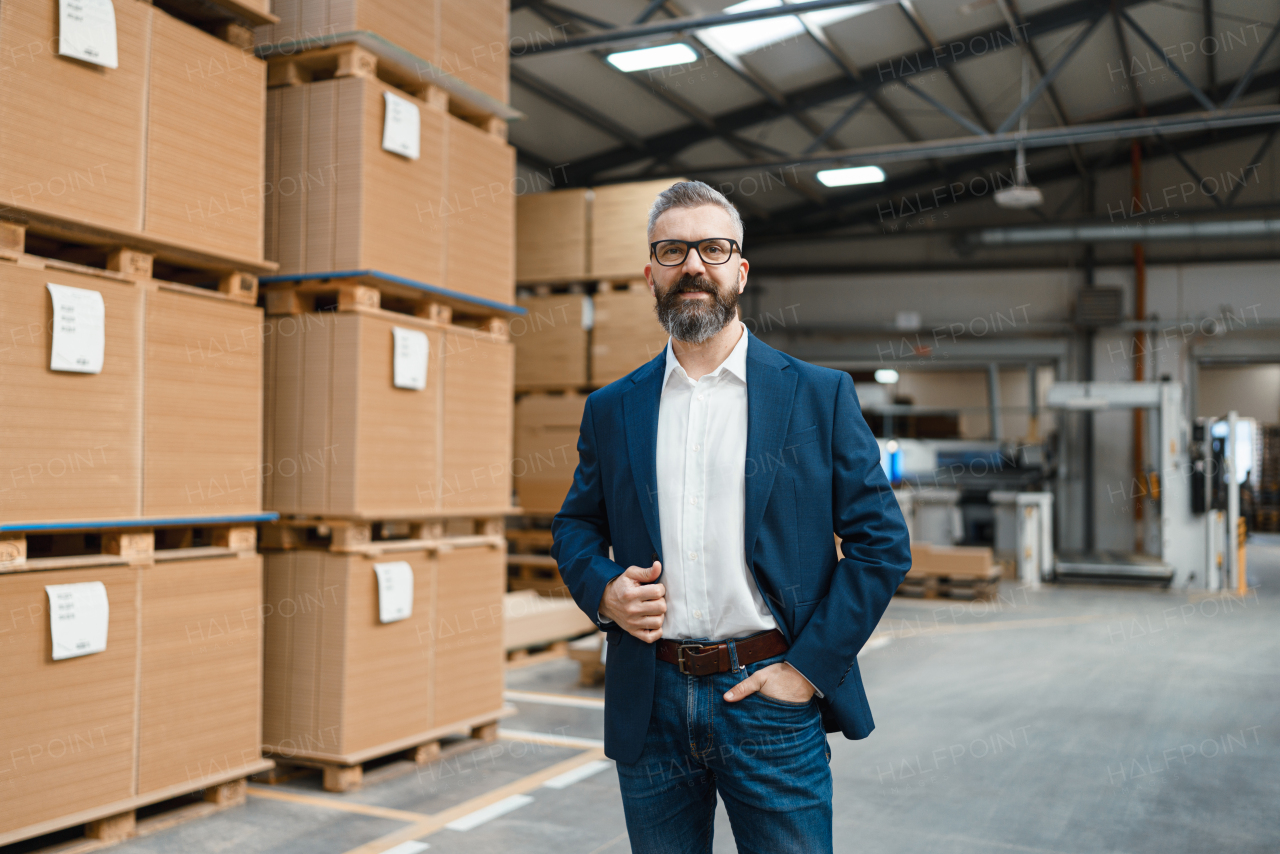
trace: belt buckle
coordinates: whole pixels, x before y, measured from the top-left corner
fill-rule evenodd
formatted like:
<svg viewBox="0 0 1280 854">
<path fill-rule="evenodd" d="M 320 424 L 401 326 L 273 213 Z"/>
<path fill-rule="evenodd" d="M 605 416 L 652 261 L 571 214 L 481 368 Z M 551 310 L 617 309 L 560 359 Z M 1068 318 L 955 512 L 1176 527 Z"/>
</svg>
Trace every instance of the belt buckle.
<svg viewBox="0 0 1280 854">
<path fill-rule="evenodd" d="M 677 665 L 679 672 L 684 675 L 698 675 L 692 673 L 685 669 L 685 649 L 696 650 L 700 650 L 704 649 L 704 644 L 679 644 L 676 651 Z"/>
</svg>

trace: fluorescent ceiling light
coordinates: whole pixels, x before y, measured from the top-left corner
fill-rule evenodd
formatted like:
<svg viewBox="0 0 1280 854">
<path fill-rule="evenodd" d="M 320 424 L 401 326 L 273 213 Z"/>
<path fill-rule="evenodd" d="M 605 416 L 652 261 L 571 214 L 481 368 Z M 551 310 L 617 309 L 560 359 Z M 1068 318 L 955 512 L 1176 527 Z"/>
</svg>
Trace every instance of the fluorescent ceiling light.
<svg viewBox="0 0 1280 854">
<path fill-rule="evenodd" d="M 730 53 L 741 55 L 801 35 L 806 31 L 804 25 L 797 16 L 780 16 L 772 18 L 719 26 L 699 31 L 699 37 L 712 41 L 718 47 Z M 804 20 L 820 29 L 838 21 L 854 17 L 875 8 L 878 4 L 874 1 L 842 7 L 807 13 Z M 778 7 L 783 5 L 783 0 L 745 0 L 722 9 L 726 13 L 738 13 Z"/>
<path fill-rule="evenodd" d="M 610 64 L 624 72 L 639 71 L 668 66 L 692 63 L 699 58 L 697 53 L 688 45 L 680 43 L 659 46 L 615 53 L 606 56 Z"/>
<path fill-rule="evenodd" d="M 881 168 L 876 166 L 862 166 L 818 171 L 816 177 L 823 185 L 829 187 L 837 187 L 884 182 L 886 178 L 885 174 Z"/>
<path fill-rule="evenodd" d="M 897 371 L 893 369 L 879 369 L 874 372 L 874 378 L 877 383 L 886 384 L 892 384 L 897 383 L 899 379 L 899 375 Z"/>
</svg>

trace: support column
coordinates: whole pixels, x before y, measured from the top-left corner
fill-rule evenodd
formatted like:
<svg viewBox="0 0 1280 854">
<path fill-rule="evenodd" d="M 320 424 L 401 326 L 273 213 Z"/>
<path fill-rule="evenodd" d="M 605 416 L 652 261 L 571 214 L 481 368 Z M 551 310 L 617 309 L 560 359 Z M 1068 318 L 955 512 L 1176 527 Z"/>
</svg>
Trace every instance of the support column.
<svg viewBox="0 0 1280 854">
<path fill-rule="evenodd" d="M 990 435 L 993 441 L 1001 441 L 1003 437 L 1000 415 L 1001 409 L 998 365 L 994 363 L 988 363 L 988 390 L 990 418 L 991 422 Z"/>
</svg>

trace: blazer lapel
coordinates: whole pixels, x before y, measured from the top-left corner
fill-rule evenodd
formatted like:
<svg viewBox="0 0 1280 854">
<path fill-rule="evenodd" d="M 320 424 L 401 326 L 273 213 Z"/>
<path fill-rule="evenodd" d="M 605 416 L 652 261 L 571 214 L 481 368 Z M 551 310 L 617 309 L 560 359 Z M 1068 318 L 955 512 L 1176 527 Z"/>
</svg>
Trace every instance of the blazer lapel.
<svg viewBox="0 0 1280 854">
<path fill-rule="evenodd" d="M 642 517 L 654 548 L 662 561 L 662 549 L 657 500 L 656 451 L 661 385 L 666 359 L 665 349 L 632 378 L 633 384 L 623 395 L 627 452 L 636 488 Z"/>
<path fill-rule="evenodd" d="M 745 510 L 744 519 L 746 559 L 750 565 L 760 523 L 778 468 L 783 466 L 782 448 L 793 405 L 797 376 L 775 350 L 752 335 L 747 348 L 748 421 L 747 447 L 745 465 Z"/>
</svg>

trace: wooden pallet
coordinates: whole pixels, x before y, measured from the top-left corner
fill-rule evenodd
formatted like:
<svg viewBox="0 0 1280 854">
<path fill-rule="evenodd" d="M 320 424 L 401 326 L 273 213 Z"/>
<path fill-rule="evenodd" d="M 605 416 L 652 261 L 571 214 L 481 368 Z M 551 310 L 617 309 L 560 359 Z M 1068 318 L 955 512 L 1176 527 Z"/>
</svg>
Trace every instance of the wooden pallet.
<svg viewBox="0 0 1280 854">
<path fill-rule="evenodd" d="M 31 854 L 85 854 L 111 846 L 128 839 L 148 836 L 186 822 L 205 817 L 247 803 L 247 778 L 239 778 L 180 797 L 168 799 L 159 803 L 140 807 L 91 821 L 83 826 L 83 836 L 68 838 L 69 832 L 64 830 L 25 840 L 22 849 Z"/>
<path fill-rule="evenodd" d="M 115 565 L 148 565 L 162 561 L 253 553 L 257 545 L 257 522 L 271 518 L 275 514 L 258 514 L 237 521 L 189 520 L 164 519 L 148 525 L 146 521 L 33 524 L 25 527 L 21 524 L 5 525 L 0 531 L 0 572 L 27 571 Z"/>
<path fill-rule="evenodd" d="M 605 678 L 605 663 L 600 660 L 602 646 L 604 642 L 604 633 L 598 634 L 570 642 L 568 656 L 579 663 L 580 667 L 579 685 L 583 687 L 594 687 L 602 684 Z"/>
<path fill-rule="evenodd" d="M 462 738 L 443 736 L 427 739 L 407 747 L 397 745 L 381 754 L 352 763 L 314 758 L 276 758 L 276 768 L 254 777 L 254 781 L 275 785 L 318 770 L 323 776 L 323 787 L 325 791 L 342 793 L 359 789 L 366 785 L 385 781 L 413 771 L 422 766 L 474 748 L 477 744 L 493 742 L 498 738 L 499 719 L 516 711 L 509 707 L 490 719 L 469 726 L 469 734 Z"/>
<path fill-rule="evenodd" d="M 507 543 L 503 535 L 504 521 L 502 515 L 459 515 L 451 517 L 447 515 L 424 518 L 367 520 L 355 519 L 282 518 L 262 526 L 261 547 L 274 550 L 323 549 L 336 553 L 357 554 L 374 557 L 399 551 L 436 550 L 486 545 L 500 549 Z"/>
<path fill-rule="evenodd" d="M 1280 532 L 1280 508 L 1264 507 L 1259 507 L 1255 512 L 1255 520 L 1256 530 L 1260 532 Z"/>
<path fill-rule="evenodd" d="M 559 573 L 555 559 L 548 555 L 509 554 L 507 558 L 508 572 L 508 591 L 532 589 L 545 596 L 569 597 L 570 593 Z"/>
<path fill-rule="evenodd" d="M 898 588 L 895 594 L 909 597 L 930 599 L 943 598 L 981 600 L 992 600 L 997 597 L 1000 579 L 951 578 L 939 576 L 929 576 L 919 579 L 907 579 Z"/>
<path fill-rule="evenodd" d="M 510 318 L 524 313 L 519 307 L 471 297 L 431 285 L 372 271 L 360 271 L 351 273 L 305 274 L 277 277 L 265 277 L 260 281 L 267 315 L 292 315 L 321 311 L 343 311 L 408 315 L 440 324 L 464 327 L 482 334 L 505 340 L 510 337 Z"/>
<path fill-rule="evenodd" d="M 541 663 L 550 660 L 565 658 L 569 656 L 570 646 L 570 640 L 560 640 L 546 644 L 542 644 L 530 647 L 511 650 L 507 651 L 507 669 L 517 669 Z"/>
<path fill-rule="evenodd" d="M 335 37 L 348 39 L 337 43 L 330 39 L 313 39 L 299 50 L 297 45 L 263 45 L 256 52 L 268 62 L 268 88 L 300 85 L 316 80 L 343 77 L 361 77 L 379 80 L 452 115 L 505 140 L 509 121 L 522 116 L 519 112 L 447 74 L 431 64 L 387 43 L 363 38 L 360 33 Z"/>
<path fill-rule="evenodd" d="M 543 595 L 568 597 L 570 594 L 559 573 L 556 561 L 549 553 L 553 542 L 551 531 L 543 528 L 511 528 L 506 531 L 508 547 L 508 591 L 532 589 Z"/>
<path fill-rule="evenodd" d="M 258 295 L 258 274 L 275 270 L 274 262 L 231 261 L 188 250 L 172 247 L 138 236 L 110 232 L 31 213 L 26 223 L 0 222 L 0 260 L 40 269 L 61 270 L 201 296 L 254 304 Z"/>
</svg>

